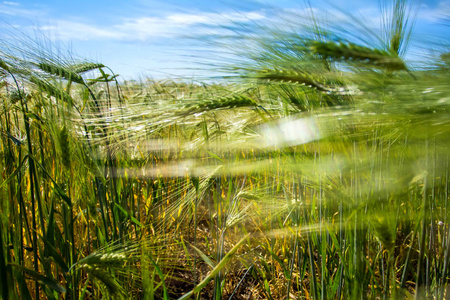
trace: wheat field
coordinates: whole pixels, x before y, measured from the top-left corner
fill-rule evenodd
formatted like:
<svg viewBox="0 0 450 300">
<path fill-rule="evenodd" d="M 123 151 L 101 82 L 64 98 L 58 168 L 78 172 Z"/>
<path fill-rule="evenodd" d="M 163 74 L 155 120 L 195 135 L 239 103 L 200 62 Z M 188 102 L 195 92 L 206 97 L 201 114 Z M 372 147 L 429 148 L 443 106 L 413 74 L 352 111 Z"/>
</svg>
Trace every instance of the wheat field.
<svg viewBox="0 0 450 300">
<path fill-rule="evenodd" d="M 2 299 L 379 299 L 450 299 L 449 161 L 450 139 L 450 57 L 447 45 L 409 61 L 406 55 L 413 28 L 406 1 L 396 0 L 386 12 L 384 32 L 369 33 L 380 42 L 373 44 L 344 30 L 322 28 L 315 17 L 296 33 L 269 28 L 240 53 L 243 44 L 236 46 L 236 59 L 219 64 L 211 60 L 207 63 L 227 74 L 218 81 L 160 80 L 124 81 L 103 63 L 64 57 L 39 47 L 30 39 L 26 47 L 0 42 L 0 206 L 0 283 Z M 355 22 L 354 28 L 365 29 Z"/>
</svg>

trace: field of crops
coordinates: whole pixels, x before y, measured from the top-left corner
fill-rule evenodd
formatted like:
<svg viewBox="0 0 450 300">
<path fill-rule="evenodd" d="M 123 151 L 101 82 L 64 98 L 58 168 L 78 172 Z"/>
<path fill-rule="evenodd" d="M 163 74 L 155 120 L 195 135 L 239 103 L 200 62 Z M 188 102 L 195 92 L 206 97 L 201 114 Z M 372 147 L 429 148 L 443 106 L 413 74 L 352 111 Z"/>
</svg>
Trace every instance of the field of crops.
<svg viewBox="0 0 450 300">
<path fill-rule="evenodd" d="M 394 1 L 392 15 L 386 17 L 386 30 L 378 35 L 379 44 L 371 44 L 344 31 L 320 29 L 317 23 L 299 32 L 270 31 L 248 47 L 246 57 L 225 66 L 232 75 L 210 81 L 164 80 L 123 81 L 102 63 L 68 58 L 32 43 L 0 41 L 0 286 L 2 299 L 406 299 L 450 299 L 449 161 L 450 139 L 450 57 L 447 44 L 431 55 L 416 56 L 414 63 L 405 59 L 410 31 L 405 1 Z"/>
</svg>

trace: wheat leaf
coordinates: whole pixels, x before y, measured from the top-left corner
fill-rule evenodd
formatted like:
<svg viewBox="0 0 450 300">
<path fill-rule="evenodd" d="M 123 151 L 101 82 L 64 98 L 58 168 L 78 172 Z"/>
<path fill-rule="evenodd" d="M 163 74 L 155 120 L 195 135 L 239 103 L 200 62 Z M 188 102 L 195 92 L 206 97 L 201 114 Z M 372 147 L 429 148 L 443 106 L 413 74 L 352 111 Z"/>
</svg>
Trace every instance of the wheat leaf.
<svg viewBox="0 0 450 300">
<path fill-rule="evenodd" d="M 233 257 L 236 252 L 249 236 L 251 234 L 248 234 L 238 242 L 225 256 L 205 278 L 192 290 L 181 297 L 178 299 L 181 300 L 188 299 L 194 294 L 199 292 L 218 274 Z"/>
</svg>

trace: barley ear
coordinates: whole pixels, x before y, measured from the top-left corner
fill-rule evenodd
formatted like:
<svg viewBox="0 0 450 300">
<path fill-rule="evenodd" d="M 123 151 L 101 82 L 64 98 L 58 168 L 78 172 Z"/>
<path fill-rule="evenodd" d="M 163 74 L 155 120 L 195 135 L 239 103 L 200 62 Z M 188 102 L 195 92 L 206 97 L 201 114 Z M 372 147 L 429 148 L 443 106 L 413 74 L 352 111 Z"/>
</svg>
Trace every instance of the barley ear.
<svg viewBox="0 0 450 300">
<path fill-rule="evenodd" d="M 5 71 L 10 72 L 8 65 L 1 59 L 0 60 L 0 68 L 4 69 Z"/>
<path fill-rule="evenodd" d="M 107 289 L 109 293 L 113 298 L 117 298 L 122 299 L 124 298 L 126 293 L 125 292 L 123 288 L 117 281 L 112 274 L 106 271 L 100 267 L 94 266 L 95 267 L 89 266 L 84 266 L 83 268 L 88 274 L 92 276 L 103 284 Z"/>
<path fill-rule="evenodd" d="M 71 159 L 69 135 L 68 132 L 67 127 L 64 125 L 62 129 L 60 131 L 58 137 L 61 153 L 61 157 L 63 165 L 67 168 L 70 169 Z"/>
<path fill-rule="evenodd" d="M 70 105 L 70 107 L 73 103 L 73 100 L 71 96 L 61 88 L 59 88 L 54 85 L 39 78 L 35 76 L 32 76 L 28 79 L 33 83 L 40 89 L 45 92 L 46 92 L 52 96 L 53 96 L 64 101 Z"/>
<path fill-rule="evenodd" d="M 126 267 L 126 263 L 130 261 L 130 257 L 126 255 L 124 251 L 115 251 L 117 252 L 105 253 L 93 253 L 86 257 L 80 260 L 69 269 L 82 269 L 105 285 L 110 295 L 116 298 L 124 298 L 125 294 L 125 290 L 119 283 L 111 272 L 105 271 L 109 269 L 122 271 Z"/>
<path fill-rule="evenodd" d="M 182 115 L 197 113 L 207 111 L 225 109 L 244 107 L 253 107 L 258 105 L 254 100 L 247 96 L 243 95 L 234 95 L 232 96 L 224 97 L 216 99 L 204 101 L 199 102 L 195 104 L 186 105 L 182 111 Z"/>
<path fill-rule="evenodd" d="M 391 70 L 407 70 L 406 66 L 402 59 L 395 53 L 389 52 L 382 50 L 370 48 L 351 43 L 337 43 L 330 41 L 325 42 L 317 41 L 310 42 L 310 48 L 313 53 L 324 57 L 338 60 L 363 62 Z"/>
<path fill-rule="evenodd" d="M 374 230 L 374 234 L 378 241 L 382 244 L 383 248 L 390 252 L 394 249 L 396 238 L 396 227 L 395 223 L 394 216 L 389 214 L 383 215 L 380 214 L 372 217 L 370 222 Z"/>
<path fill-rule="evenodd" d="M 106 66 L 100 63 L 82 62 L 84 63 L 74 64 L 76 65 L 71 65 L 70 68 L 74 70 L 75 73 L 79 74 L 87 72 L 93 70 L 105 67 Z"/>
<path fill-rule="evenodd" d="M 311 74 L 298 70 L 294 69 L 278 68 L 272 69 L 265 69 L 259 72 L 256 77 L 263 80 L 267 80 L 268 82 L 285 83 L 289 83 L 302 85 L 321 91 L 328 91 L 331 89 L 318 81 L 321 79 Z"/>
<path fill-rule="evenodd" d="M 84 84 L 84 80 L 83 79 L 80 75 L 65 68 L 61 66 L 53 64 L 43 62 L 38 64 L 38 67 L 42 70 L 50 74 L 54 75 L 59 76 L 67 80 L 75 82 L 80 84 Z"/>
</svg>

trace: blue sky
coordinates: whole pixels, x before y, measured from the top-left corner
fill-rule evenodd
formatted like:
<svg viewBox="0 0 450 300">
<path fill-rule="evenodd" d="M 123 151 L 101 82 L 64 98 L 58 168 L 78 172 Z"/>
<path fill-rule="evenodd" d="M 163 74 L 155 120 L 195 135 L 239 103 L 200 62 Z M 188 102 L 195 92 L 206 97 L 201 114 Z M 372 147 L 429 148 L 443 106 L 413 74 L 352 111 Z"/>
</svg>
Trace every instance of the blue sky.
<svg viewBox="0 0 450 300">
<path fill-rule="evenodd" d="M 18 0 L 0 1 L 0 27 L 5 31 L 17 30 L 31 36 L 44 35 L 62 47 L 67 47 L 80 56 L 104 63 L 126 79 L 148 76 L 155 78 L 198 75 L 202 71 L 195 70 L 195 66 L 189 57 L 193 55 L 198 55 L 199 41 L 182 37 L 224 33 L 222 26 L 238 23 L 246 25 L 256 23 L 267 25 L 278 22 L 281 16 L 280 11 L 288 13 L 305 14 L 305 1 L 281 0 L 276 1 L 246 0 L 239 1 L 231 0 L 222 1 L 208 0 L 166 0 L 90 1 L 81 0 L 75 1 L 44 1 Z M 428 1 L 417 1 L 418 13 L 416 24 L 417 40 L 424 46 L 436 36 L 450 34 L 449 25 L 442 27 L 442 18 L 450 15 L 450 0 L 440 0 Z M 317 14 L 330 13 L 336 21 L 347 18 L 347 12 L 360 17 L 369 25 L 379 24 L 379 1 L 336 0 L 329 2 L 311 0 L 311 6 Z"/>
</svg>

